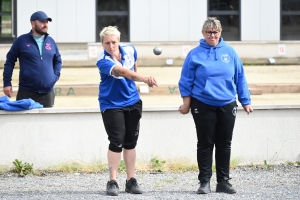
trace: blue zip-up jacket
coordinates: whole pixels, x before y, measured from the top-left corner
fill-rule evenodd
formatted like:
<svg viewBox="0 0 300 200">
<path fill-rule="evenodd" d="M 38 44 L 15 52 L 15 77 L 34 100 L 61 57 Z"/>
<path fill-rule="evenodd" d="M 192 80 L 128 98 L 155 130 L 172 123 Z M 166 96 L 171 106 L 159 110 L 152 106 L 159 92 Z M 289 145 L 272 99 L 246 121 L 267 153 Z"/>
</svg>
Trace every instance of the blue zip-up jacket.
<svg viewBox="0 0 300 200">
<path fill-rule="evenodd" d="M 193 97 L 206 104 L 217 107 L 226 105 L 236 100 L 236 95 L 238 95 L 238 99 L 242 106 L 249 105 L 251 104 L 250 94 L 242 63 L 234 49 L 226 44 L 222 37 L 219 42 L 219 43 L 215 48 L 207 44 L 204 39 L 200 39 L 200 45 L 190 51 L 186 58 L 182 68 L 181 76 L 179 82 L 179 89 L 182 97 L 186 97 L 188 96 Z"/>
<path fill-rule="evenodd" d="M 52 91 L 54 85 L 58 80 L 60 76 L 60 72 L 62 67 L 62 62 L 61 57 L 56 44 L 52 37 L 46 34 L 42 48 L 42 55 L 40 55 L 39 49 L 37 44 L 33 36 L 31 30 L 29 33 L 19 36 L 13 44 L 7 55 L 6 61 L 4 65 L 3 80 L 4 87 L 11 86 L 12 75 L 16 61 L 19 59 L 20 70 L 19 75 L 19 87 L 27 90 L 32 92 L 43 93 L 48 93 Z"/>
</svg>

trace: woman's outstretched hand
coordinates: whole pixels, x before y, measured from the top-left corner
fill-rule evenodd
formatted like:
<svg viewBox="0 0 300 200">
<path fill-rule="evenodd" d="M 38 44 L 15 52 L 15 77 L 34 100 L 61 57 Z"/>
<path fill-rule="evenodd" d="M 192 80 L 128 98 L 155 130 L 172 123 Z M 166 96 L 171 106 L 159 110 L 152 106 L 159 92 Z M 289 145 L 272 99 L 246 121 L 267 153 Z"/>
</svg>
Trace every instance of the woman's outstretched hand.
<svg viewBox="0 0 300 200">
<path fill-rule="evenodd" d="M 147 77 L 144 77 L 144 83 L 146 83 L 149 87 L 153 87 L 154 86 L 158 87 L 158 86 L 157 82 L 155 78 L 151 76 Z"/>
</svg>

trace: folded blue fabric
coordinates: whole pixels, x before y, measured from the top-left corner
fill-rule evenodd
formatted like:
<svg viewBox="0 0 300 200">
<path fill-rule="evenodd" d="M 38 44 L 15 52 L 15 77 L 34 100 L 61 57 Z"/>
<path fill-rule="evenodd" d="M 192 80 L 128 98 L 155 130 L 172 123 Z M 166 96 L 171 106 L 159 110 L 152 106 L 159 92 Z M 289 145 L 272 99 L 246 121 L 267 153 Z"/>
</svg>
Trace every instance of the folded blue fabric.
<svg viewBox="0 0 300 200">
<path fill-rule="evenodd" d="M 37 108 L 43 108 L 43 105 L 39 104 L 41 103 L 36 102 L 30 98 L 26 99 L 18 100 L 14 101 L 10 101 L 10 100 L 7 96 L 4 96 L 0 97 L 0 110 L 14 111 L 29 110 Z"/>
</svg>

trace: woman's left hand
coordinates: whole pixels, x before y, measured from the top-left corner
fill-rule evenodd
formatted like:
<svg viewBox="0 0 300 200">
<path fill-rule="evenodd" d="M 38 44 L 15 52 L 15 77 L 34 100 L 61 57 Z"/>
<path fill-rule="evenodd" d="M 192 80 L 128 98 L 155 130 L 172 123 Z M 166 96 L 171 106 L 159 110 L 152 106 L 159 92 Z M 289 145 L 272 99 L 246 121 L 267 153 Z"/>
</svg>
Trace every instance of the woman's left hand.
<svg viewBox="0 0 300 200">
<path fill-rule="evenodd" d="M 190 107 L 189 105 L 183 104 L 178 108 L 178 110 L 181 114 L 185 114 L 189 113 Z"/>
</svg>

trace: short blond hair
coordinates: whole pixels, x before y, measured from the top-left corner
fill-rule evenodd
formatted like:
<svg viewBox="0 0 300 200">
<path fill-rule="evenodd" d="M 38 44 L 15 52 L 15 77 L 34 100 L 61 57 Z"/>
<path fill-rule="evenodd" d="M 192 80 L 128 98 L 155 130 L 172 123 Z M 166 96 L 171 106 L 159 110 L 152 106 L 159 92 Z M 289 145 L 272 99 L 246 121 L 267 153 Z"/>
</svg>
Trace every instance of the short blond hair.
<svg viewBox="0 0 300 200">
<path fill-rule="evenodd" d="M 221 22 L 215 17 L 208 17 L 204 23 L 202 28 L 202 32 L 206 31 L 209 28 L 216 29 L 214 30 L 222 31 L 222 29 Z"/>
<path fill-rule="evenodd" d="M 121 35 L 120 31 L 119 31 L 117 26 L 106 26 L 108 27 L 104 27 L 101 31 L 99 35 L 100 35 L 100 40 L 102 43 L 104 36 L 106 36 L 110 35 L 117 36 L 120 41 L 120 35 Z"/>
</svg>

